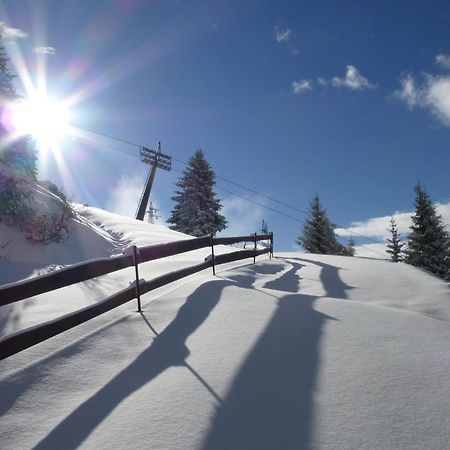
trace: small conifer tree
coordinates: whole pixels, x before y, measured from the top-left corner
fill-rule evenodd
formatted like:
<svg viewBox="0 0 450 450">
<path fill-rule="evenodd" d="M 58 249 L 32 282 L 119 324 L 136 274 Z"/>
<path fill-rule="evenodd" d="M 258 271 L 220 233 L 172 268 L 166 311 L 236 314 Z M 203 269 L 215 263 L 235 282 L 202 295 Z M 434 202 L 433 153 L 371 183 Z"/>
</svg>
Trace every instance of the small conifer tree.
<svg viewBox="0 0 450 450">
<path fill-rule="evenodd" d="M 2 163 L 7 167 L 10 174 L 15 177 L 25 177 L 35 180 L 37 173 L 37 158 L 35 149 L 30 141 L 29 137 L 23 137 L 13 140 L 9 139 L 13 130 L 9 129 L 7 124 L 0 120 L 0 163 Z M 14 88 L 13 81 L 15 77 L 10 71 L 8 67 L 9 60 L 0 41 L 0 118 L 4 115 L 19 98 Z"/>
<path fill-rule="evenodd" d="M 394 262 L 400 262 L 403 260 L 402 251 L 404 244 L 401 242 L 400 237 L 395 219 L 391 216 L 390 223 L 390 228 L 386 229 L 391 233 L 391 238 L 387 239 L 386 251 L 390 256 L 391 260 Z"/>
<path fill-rule="evenodd" d="M 325 254 L 342 255 L 346 254 L 346 248 L 338 242 L 337 237 L 334 230 L 335 226 L 331 222 L 328 217 L 326 211 L 323 207 L 317 194 L 313 198 L 310 204 L 309 217 L 306 221 L 303 228 L 303 232 L 297 239 L 297 243 L 301 245 L 305 250 L 305 251 L 310 253 Z"/>
<path fill-rule="evenodd" d="M 32 212 L 27 203 L 32 193 L 32 185 L 36 180 L 36 154 L 27 137 L 12 139 L 13 132 L 8 121 L 0 120 L 0 222 L 13 226 L 18 226 L 20 230 L 31 221 Z M 14 76 L 9 70 L 8 66 L 9 60 L 0 41 L 0 117 L 7 117 L 14 103 L 19 100 L 13 84 Z"/>
<path fill-rule="evenodd" d="M 202 150 L 197 150 L 188 162 L 188 167 L 183 173 L 181 178 L 177 181 L 176 185 L 179 189 L 171 199 L 176 203 L 167 222 L 172 224 L 171 229 L 198 237 L 214 234 L 226 228 L 226 219 L 219 212 L 222 207 L 213 189 L 215 182 L 215 175 L 209 164 L 205 158 Z"/>
<path fill-rule="evenodd" d="M 407 245 L 405 261 L 406 262 L 415 266 L 422 267 L 439 276 L 445 278 L 448 274 L 448 255 L 449 235 L 445 228 L 442 218 L 437 212 L 429 196 L 420 183 L 415 186 L 416 197 L 415 200 L 415 213 L 412 219 L 411 231 Z"/>
<path fill-rule="evenodd" d="M 355 254 L 355 242 L 352 236 L 350 239 L 349 239 L 346 247 L 344 247 L 343 256 L 354 256 Z"/>
<path fill-rule="evenodd" d="M 58 203 L 60 207 L 58 213 L 52 213 L 48 211 L 34 199 L 37 183 L 37 157 L 34 145 L 29 136 L 15 137 L 14 130 L 8 120 L 0 120 L 0 223 L 19 229 L 31 244 L 58 242 L 70 234 L 69 228 L 70 220 L 73 216 L 73 210 L 65 196 Z M 19 98 L 13 85 L 14 75 L 9 71 L 8 64 L 9 60 L 0 41 L 0 118 L 8 117 Z M 63 192 L 52 183 L 47 182 L 57 197 Z"/>
<path fill-rule="evenodd" d="M 447 272 L 445 278 L 446 280 L 450 282 L 450 237 L 448 240 L 447 251 L 446 262 L 447 268 Z"/>
</svg>

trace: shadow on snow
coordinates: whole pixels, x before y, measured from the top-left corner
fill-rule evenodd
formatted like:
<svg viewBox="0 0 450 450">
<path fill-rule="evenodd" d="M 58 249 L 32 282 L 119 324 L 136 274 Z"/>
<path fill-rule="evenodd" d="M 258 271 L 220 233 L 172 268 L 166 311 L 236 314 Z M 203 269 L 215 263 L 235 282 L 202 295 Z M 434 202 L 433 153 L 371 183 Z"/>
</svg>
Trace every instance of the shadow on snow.
<svg viewBox="0 0 450 450">
<path fill-rule="evenodd" d="M 293 262 L 289 261 L 292 267 L 280 277 L 266 283 L 265 282 L 264 288 L 282 291 L 293 293 L 299 292 L 299 285 L 300 279 L 297 273 L 303 265 Z"/>
<path fill-rule="evenodd" d="M 281 449 L 285 450 L 308 448 L 311 436 L 313 413 L 313 396 L 319 369 L 320 341 L 325 321 L 334 319 L 313 309 L 313 304 L 317 297 L 298 294 L 290 294 L 278 298 L 276 310 L 262 335 L 241 367 L 232 384 L 231 388 L 211 423 L 210 429 L 202 445 L 202 450 Z M 289 261 L 292 267 L 279 278 L 267 283 L 264 287 L 285 292 L 299 288 L 300 277 L 297 273 L 302 266 Z"/>
<path fill-rule="evenodd" d="M 214 280 L 203 284 L 190 295 L 184 304 L 179 310 L 174 320 L 154 339 L 149 347 L 143 352 L 127 367 L 91 397 L 83 403 L 51 431 L 35 448 L 40 449 L 51 449 L 55 448 L 76 449 L 108 415 L 126 398 L 170 367 L 177 366 L 189 367 L 185 362 L 185 358 L 189 355 L 189 351 L 185 344 L 188 337 L 204 322 L 219 300 L 223 289 L 227 286 L 236 285 L 231 281 L 222 280 L 218 281 Z M 202 378 L 191 370 L 216 398 L 215 394 Z"/>
<path fill-rule="evenodd" d="M 207 383 L 184 361 L 189 354 L 185 341 L 203 323 L 220 300 L 223 289 L 229 285 L 251 290 L 258 270 L 246 268 L 243 273 L 228 278 L 210 281 L 199 287 L 190 295 L 173 320 L 133 362 L 56 426 L 35 448 L 57 448 L 74 449 L 81 445 L 97 426 L 127 397 L 170 367 L 181 366 L 189 369 L 220 404 L 202 445 L 203 450 L 224 449 L 275 449 L 307 448 L 311 437 L 313 410 L 313 396 L 319 369 L 320 340 L 325 322 L 332 318 L 313 309 L 313 303 L 318 298 L 298 293 L 285 295 L 277 298 L 277 307 L 265 330 L 239 370 L 225 399 L 221 399 Z M 326 264 L 304 260 L 322 267 L 321 278 L 328 296 L 347 298 L 346 291 L 349 287 L 340 280 L 337 270 Z M 290 261 L 292 268 L 275 280 L 267 283 L 265 287 L 283 292 L 298 292 L 300 264 Z M 284 266 L 272 264 L 272 268 L 262 268 L 264 274 L 278 273 Z M 143 314 L 144 319 L 153 332 L 157 333 Z M 332 283 L 339 283 L 338 287 L 332 287 Z"/>
<path fill-rule="evenodd" d="M 293 265 L 292 261 L 299 261 L 305 263 L 315 264 L 321 268 L 320 275 L 320 280 L 326 293 L 324 297 L 343 299 L 348 299 L 347 291 L 355 288 L 343 282 L 338 272 L 345 269 L 314 260 L 306 259 L 296 258 L 289 258 L 289 262 Z"/>
</svg>

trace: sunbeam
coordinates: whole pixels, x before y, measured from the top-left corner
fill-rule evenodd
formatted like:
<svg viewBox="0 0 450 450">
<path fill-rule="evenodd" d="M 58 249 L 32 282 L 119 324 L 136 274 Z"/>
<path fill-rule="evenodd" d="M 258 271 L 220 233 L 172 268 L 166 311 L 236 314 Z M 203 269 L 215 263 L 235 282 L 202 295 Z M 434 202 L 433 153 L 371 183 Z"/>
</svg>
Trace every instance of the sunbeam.
<svg viewBox="0 0 450 450">
<path fill-rule="evenodd" d="M 26 135 L 31 135 L 35 140 L 40 151 L 54 150 L 58 148 L 59 141 L 68 129 L 68 122 L 69 114 L 64 102 L 59 102 L 52 99 L 43 93 L 36 93 L 29 98 L 14 105 L 12 113 L 12 121 L 15 128 L 19 134 Z"/>
</svg>

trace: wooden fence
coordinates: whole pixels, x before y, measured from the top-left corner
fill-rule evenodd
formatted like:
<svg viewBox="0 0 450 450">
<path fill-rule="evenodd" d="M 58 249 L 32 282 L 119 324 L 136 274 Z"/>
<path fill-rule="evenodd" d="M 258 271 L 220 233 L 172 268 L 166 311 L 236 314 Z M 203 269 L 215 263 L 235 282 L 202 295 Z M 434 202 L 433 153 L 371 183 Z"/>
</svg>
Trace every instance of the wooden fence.
<svg viewBox="0 0 450 450">
<path fill-rule="evenodd" d="M 133 247 L 131 252 L 117 257 L 96 259 L 81 263 L 32 279 L 9 284 L 0 289 L 0 307 L 31 297 L 133 266 L 135 267 L 136 280 L 134 284 L 92 305 L 47 322 L 17 332 L 0 339 L 0 360 L 8 357 L 87 321 L 136 298 L 138 302 L 138 310 L 141 310 L 140 295 L 210 267 L 215 271 L 215 266 L 226 263 L 248 258 L 253 258 L 255 263 L 256 256 L 268 253 L 273 256 L 273 233 L 265 235 L 259 235 L 255 234 L 247 236 L 227 237 L 205 237 L 142 247 Z M 150 261 L 199 249 L 206 247 L 211 247 L 211 257 L 198 264 L 168 273 L 148 281 L 139 281 L 139 264 Z M 254 247 L 250 250 L 240 250 L 215 256 L 214 246 L 234 244 L 240 242 L 254 242 Z M 270 241 L 270 246 L 262 249 L 257 249 L 257 241 Z"/>
</svg>

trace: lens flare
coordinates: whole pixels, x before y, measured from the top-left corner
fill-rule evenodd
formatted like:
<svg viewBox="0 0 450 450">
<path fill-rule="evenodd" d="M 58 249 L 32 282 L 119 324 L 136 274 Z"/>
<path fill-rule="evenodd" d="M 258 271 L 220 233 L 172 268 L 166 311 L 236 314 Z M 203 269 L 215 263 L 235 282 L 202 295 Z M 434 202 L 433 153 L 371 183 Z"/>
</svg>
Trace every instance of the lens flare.
<svg viewBox="0 0 450 450">
<path fill-rule="evenodd" d="M 50 150 L 56 148 L 63 135 L 68 132 L 69 111 L 63 102 L 59 102 L 50 98 L 43 94 L 36 94 L 28 99 L 17 103 L 13 108 L 11 120 L 17 134 L 22 135 L 31 135 L 35 140 L 40 150 Z"/>
</svg>

